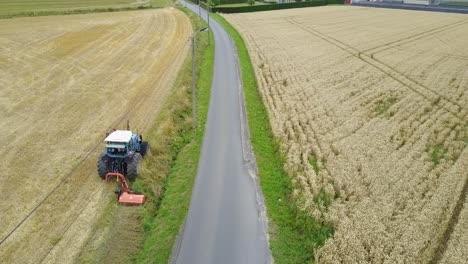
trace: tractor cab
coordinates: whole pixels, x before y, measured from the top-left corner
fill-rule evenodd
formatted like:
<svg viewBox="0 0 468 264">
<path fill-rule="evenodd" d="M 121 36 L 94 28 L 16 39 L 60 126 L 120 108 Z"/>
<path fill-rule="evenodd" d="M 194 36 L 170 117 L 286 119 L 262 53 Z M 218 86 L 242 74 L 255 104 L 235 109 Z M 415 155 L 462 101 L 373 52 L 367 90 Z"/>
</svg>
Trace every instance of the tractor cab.
<svg viewBox="0 0 468 264">
<path fill-rule="evenodd" d="M 105 139 L 106 147 L 105 145 L 106 150 L 105 151 L 107 156 L 114 158 L 125 158 L 133 148 L 135 144 L 132 143 L 133 135 L 131 131 L 121 130 L 116 130 L 107 136 Z"/>
<path fill-rule="evenodd" d="M 120 173 L 132 181 L 137 177 L 138 171 L 138 164 L 143 157 L 145 156 L 149 146 L 148 142 L 143 141 L 141 135 L 135 134 L 128 130 L 116 130 L 109 134 L 105 139 L 105 149 L 99 158 L 97 166 L 99 176 L 103 179 L 105 179 L 107 173 Z"/>
</svg>

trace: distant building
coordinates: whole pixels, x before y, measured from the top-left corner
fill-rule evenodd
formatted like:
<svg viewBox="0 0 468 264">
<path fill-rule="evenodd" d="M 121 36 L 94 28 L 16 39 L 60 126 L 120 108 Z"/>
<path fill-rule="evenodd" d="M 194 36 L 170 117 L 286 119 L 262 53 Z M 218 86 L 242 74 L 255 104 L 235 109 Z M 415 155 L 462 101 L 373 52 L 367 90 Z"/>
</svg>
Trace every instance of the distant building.
<svg viewBox="0 0 468 264">
<path fill-rule="evenodd" d="M 429 0 L 404 0 L 403 2 L 406 4 L 414 4 L 425 5 L 429 5 Z"/>
</svg>

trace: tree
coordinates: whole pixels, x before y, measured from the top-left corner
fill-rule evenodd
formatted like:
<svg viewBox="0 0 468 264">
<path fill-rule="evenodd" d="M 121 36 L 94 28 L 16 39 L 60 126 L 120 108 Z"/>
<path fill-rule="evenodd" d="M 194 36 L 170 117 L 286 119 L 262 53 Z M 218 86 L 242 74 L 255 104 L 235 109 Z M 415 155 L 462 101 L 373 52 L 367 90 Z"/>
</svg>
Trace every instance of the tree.
<svg viewBox="0 0 468 264">
<path fill-rule="evenodd" d="M 220 0 L 208 0 L 208 4 L 212 7 L 218 6 L 220 4 Z"/>
<path fill-rule="evenodd" d="M 248 4 L 251 6 L 253 6 L 255 4 L 255 0 L 248 0 Z"/>
</svg>

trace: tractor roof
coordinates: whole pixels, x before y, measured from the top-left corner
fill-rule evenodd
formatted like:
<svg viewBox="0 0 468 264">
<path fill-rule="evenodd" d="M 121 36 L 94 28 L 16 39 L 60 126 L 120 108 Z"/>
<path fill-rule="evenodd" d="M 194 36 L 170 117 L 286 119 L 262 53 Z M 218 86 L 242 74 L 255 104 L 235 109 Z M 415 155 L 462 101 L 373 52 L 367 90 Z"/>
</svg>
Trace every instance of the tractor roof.
<svg viewBox="0 0 468 264">
<path fill-rule="evenodd" d="M 132 134 L 132 132 L 131 131 L 121 130 L 116 130 L 107 136 L 105 139 L 106 142 L 118 142 L 127 143 L 131 140 Z"/>
</svg>

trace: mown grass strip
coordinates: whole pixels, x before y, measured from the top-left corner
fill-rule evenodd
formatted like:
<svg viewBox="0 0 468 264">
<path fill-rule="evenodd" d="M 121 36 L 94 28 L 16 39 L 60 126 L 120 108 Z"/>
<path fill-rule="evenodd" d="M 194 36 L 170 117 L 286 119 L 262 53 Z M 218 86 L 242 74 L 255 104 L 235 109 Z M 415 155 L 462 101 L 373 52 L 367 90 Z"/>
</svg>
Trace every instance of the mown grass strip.
<svg viewBox="0 0 468 264">
<path fill-rule="evenodd" d="M 265 199 L 269 220 L 270 246 L 276 263 L 308 263 L 313 260 L 313 253 L 315 249 L 323 245 L 325 241 L 333 232 L 333 228 L 319 223 L 306 213 L 298 209 L 295 202 L 290 198 L 292 187 L 288 174 L 283 170 L 284 158 L 280 151 L 279 145 L 273 134 L 269 121 L 269 116 L 258 90 L 253 67 L 243 40 L 238 32 L 223 18 L 217 14 L 211 14 L 218 21 L 232 37 L 237 46 L 241 69 L 251 139 L 257 162 L 260 182 Z"/>
<path fill-rule="evenodd" d="M 197 128 L 188 130 L 186 125 L 174 135 L 171 138 L 169 145 L 171 149 L 170 153 L 175 154 L 173 165 L 170 170 L 169 176 L 164 184 L 157 184 L 164 187 L 160 194 L 153 192 L 151 199 L 153 202 L 147 205 L 143 214 L 143 221 L 145 233 L 143 246 L 136 256 L 135 263 L 167 263 L 178 234 L 188 212 L 194 180 L 196 175 L 208 110 L 213 69 L 214 57 L 214 45 L 208 46 L 206 33 L 199 33 L 197 40 L 196 58 L 200 58 L 196 61 L 197 69 Z M 176 89 L 190 89 L 191 77 L 191 60 L 189 56 L 180 75 Z M 191 107 L 175 115 L 180 117 L 179 122 L 191 124 L 190 113 Z M 197 19 L 193 12 L 185 11 L 191 17 L 194 28 L 201 28 L 206 24 Z M 143 176 L 141 187 L 147 193 L 152 186 L 144 181 Z M 150 171 L 155 169 L 153 161 L 145 165 Z M 211 43 L 215 42 L 211 34 Z M 191 97 L 188 92 L 186 99 Z M 139 184 L 138 180 L 135 185 Z"/>
</svg>

